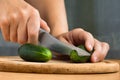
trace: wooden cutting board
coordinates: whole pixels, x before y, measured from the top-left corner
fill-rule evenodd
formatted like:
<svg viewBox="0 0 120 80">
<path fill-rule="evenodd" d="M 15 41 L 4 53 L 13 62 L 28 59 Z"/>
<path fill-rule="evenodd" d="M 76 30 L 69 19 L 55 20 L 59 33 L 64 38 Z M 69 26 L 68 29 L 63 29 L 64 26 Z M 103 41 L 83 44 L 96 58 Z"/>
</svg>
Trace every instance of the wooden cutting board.
<svg viewBox="0 0 120 80">
<path fill-rule="evenodd" d="M 108 60 L 104 60 L 103 62 L 93 63 L 71 63 L 70 61 L 66 60 L 62 61 L 64 60 L 56 60 L 54 59 L 49 61 L 45 63 L 39 62 L 28 62 L 24 61 L 20 58 L 17 56 L 13 56 L 15 57 L 0 57 L 0 71 L 16 72 L 34 73 L 58 73 L 62 74 L 62 73 L 66 74 L 70 74 L 71 72 L 71 74 L 86 73 L 105 73 L 118 72 L 119 70 L 119 64 L 115 62 Z"/>
</svg>

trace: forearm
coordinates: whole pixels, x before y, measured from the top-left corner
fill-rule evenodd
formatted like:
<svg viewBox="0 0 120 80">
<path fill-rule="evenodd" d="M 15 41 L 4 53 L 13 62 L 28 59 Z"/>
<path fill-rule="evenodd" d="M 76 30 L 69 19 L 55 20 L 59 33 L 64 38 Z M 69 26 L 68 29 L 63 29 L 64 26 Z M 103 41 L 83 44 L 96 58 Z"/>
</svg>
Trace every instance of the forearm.
<svg viewBox="0 0 120 80">
<path fill-rule="evenodd" d="M 43 20 L 44 19 L 46 21 L 49 26 L 51 30 L 51 34 L 55 36 L 57 36 L 63 33 L 68 32 L 68 27 L 66 15 L 64 3 L 64 0 L 27 0 L 25 1 L 29 1 L 30 4 L 37 8 L 40 12 L 40 14 Z"/>
</svg>

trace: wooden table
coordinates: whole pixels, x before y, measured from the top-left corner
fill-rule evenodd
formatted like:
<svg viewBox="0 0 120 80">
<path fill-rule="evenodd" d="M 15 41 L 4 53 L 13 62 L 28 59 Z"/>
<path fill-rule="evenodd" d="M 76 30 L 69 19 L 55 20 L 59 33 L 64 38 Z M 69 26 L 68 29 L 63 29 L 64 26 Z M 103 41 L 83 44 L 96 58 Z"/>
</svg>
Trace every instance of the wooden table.
<svg viewBox="0 0 120 80">
<path fill-rule="evenodd" d="M 116 73 L 101 74 L 42 74 L 28 73 L 22 73 L 8 72 L 0 72 L 0 80 L 120 80 L 120 71 Z M 118 62 L 120 65 L 120 60 L 112 60 Z"/>
</svg>

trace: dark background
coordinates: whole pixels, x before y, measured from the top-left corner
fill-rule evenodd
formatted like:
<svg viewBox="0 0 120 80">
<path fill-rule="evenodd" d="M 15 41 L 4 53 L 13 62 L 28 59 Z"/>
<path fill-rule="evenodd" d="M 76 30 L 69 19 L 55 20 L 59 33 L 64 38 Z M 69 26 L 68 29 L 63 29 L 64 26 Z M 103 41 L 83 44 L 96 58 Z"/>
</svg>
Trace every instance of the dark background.
<svg viewBox="0 0 120 80">
<path fill-rule="evenodd" d="M 67 12 L 67 16 L 70 29 L 70 30 L 78 27 L 82 28 L 90 32 L 98 39 L 102 41 L 105 41 L 109 43 L 111 48 L 110 49 L 109 54 L 108 52 L 107 58 L 113 58 L 120 59 L 120 0 L 65 0 L 65 3 Z M 3 39 L 1 34 L 0 36 L 0 55 L 17 55 L 17 49 L 19 46 L 19 45 L 14 43 L 6 42 Z"/>
<path fill-rule="evenodd" d="M 76 27 L 80 27 L 90 32 L 98 39 L 102 41 L 105 41 L 109 43 L 111 48 L 107 57 L 108 58 L 115 58 L 120 59 L 120 0 L 65 0 L 66 4 L 66 8 L 67 12 L 69 25 L 70 29 L 72 29 Z"/>
</svg>

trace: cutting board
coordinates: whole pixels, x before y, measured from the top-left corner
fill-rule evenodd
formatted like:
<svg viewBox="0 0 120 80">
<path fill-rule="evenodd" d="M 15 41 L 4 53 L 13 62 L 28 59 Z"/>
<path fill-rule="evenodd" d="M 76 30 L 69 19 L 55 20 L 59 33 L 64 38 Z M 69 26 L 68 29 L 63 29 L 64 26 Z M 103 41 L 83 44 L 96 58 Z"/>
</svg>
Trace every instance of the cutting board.
<svg viewBox="0 0 120 80">
<path fill-rule="evenodd" d="M 28 62 L 23 60 L 19 57 L 17 56 L 13 56 L 15 57 L 0 57 L 0 71 L 16 72 L 34 73 L 52 73 L 63 74 L 61 73 L 66 74 L 72 74 L 87 73 L 105 73 L 118 72 L 119 70 L 119 64 L 115 62 L 108 60 L 104 60 L 103 62 L 93 63 L 73 63 L 68 60 L 62 60 L 58 59 L 60 60 L 54 59 L 49 61 L 45 63 L 39 62 Z"/>
</svg>

